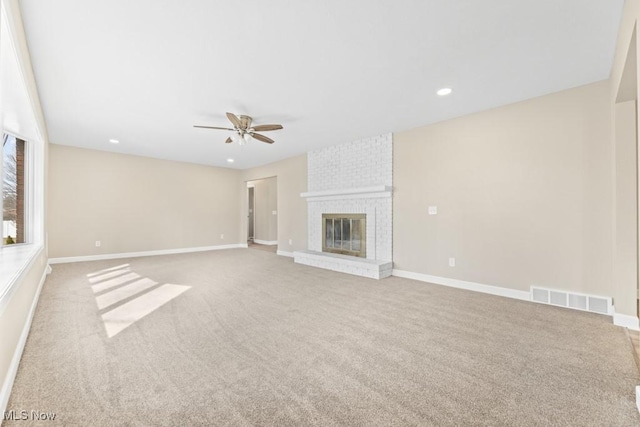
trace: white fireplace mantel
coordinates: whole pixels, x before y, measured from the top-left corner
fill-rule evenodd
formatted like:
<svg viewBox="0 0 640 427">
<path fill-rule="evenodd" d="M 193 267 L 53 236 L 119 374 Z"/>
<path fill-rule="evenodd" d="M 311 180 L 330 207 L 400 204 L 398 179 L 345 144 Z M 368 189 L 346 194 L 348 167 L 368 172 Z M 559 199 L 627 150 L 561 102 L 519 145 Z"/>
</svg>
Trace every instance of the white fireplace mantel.
<svg viewBox="0 0 640 427">
<path fill-rule="evenodd" d="M 313 201 L 325 201 L 330 200 L 374 198 L 383 198 L 392 196 L 393 186 L 381 185 L 376 186 L 362 187 L 345 189 L 327 190 L 301 193 L 300 196 L 307 199 L 308 202 Z"/>
</svg>

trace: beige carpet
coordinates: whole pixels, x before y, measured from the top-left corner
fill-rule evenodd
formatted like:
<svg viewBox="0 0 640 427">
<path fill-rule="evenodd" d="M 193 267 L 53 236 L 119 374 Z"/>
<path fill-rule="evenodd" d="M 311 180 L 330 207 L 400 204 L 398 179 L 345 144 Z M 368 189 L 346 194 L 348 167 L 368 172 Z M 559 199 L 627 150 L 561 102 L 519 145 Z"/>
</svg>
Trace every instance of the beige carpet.
<svg viewBox="0 0 640 427">
<path fill-rule="evenodd" d="M 397 278 L 376 281 L 293 264 L 292 260 L 262 250 L 236 250 L 57 265 L 45 283 L 8 409 L 57 413 L 55 422 L 6 422 L 2 425 L 157 425 L 161 426 L 212 425 L 318 425 L 551 426 L 639 426 L 640 419 L 634 404 L 634 389 L 640 378 L 625 331 L 612 325 L 609 317 L 500 298 Z M 103 305 L 126 294 L 132 282 L 141 292 L 98 310 L 98 301 Z M 108 338 L 103 317 L 120 327 L 131 324 Z M 141 318 L 144 308 L 152 307 L 165 303 Z"/>
<path fill-rule="evenodd" d="M 268 245 L 260 244 L 253 242 L 248 242 L 248 248 L 253 249 L 262 250 L 274 253 L 277 253 L 277 245 Z"/>
</svg>

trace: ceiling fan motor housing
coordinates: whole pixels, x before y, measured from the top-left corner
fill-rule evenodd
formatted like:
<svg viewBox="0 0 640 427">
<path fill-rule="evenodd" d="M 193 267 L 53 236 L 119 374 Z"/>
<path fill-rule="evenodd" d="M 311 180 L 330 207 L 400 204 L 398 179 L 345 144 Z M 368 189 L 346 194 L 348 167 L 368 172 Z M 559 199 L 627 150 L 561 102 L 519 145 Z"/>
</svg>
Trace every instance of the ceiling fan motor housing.
<svg viewBox="0 0 640 427">
<path fill-rule="evenodd" d="M 244 115 L 240 115 L 239 117 L 241 126 L 241 129 L 246 130 L 250 128 L 252 122 L 252 118 L 249 116 Z"/>
</svg>

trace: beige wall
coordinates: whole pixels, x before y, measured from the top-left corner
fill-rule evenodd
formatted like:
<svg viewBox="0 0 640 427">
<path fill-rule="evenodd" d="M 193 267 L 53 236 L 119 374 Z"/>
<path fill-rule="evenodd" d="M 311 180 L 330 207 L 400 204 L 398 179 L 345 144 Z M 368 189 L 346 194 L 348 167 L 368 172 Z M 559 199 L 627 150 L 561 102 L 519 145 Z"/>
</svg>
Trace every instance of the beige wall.
<svg viewBox="0 0 640 427">
<path fill-rule="evenodd" d="M 394 268 L 403 270 L 527 291 L 533 285 L 611 296 L 612 264 L 612 204 L 613 200 L 611 124 L 608 82 L 601 82 L 394 135 Z M 427 215 L 427 206 L 438 206 L 438 215 Z M 448 257 L 456 257 L 456 267 L 448 267 Z"/>
<path fill-rule="evenodd" d="M 97 151 L 52 144 L 50 151 L 49 194 L 49 256 L 53 258 L 209 246 L 240 243 L 238 207 L 240 194 L 236 188 L 240 173 L 235 170 Z M 99 239 L 101 247 L 94 246 Z"/>
<path fill-rule="evenodd" d="M 262 180 L 250 181 L 254 186 L 254 196 L 255 234 L 254 238 L 258 240 L 267 241 L 277 241 L 277 177 L 266 178 Z M 276 210 L 276 215 L 272 214 Z"/>
<path fill-rule="evenodd" d="M 637 174 L 636 133 L 635 119 L 636 113 L 635 101 L 629 101 L 615 105 L 615 162 L 616 166 L 615 185 L 615 231 L 614 262 L 614 296 L 616 303 L 616 311 L 633 314 L 636 308 L 633 293 L 629 298 L 628 293 L 636 288 L 637 280 L 637 191 L 636 178 Z"/>
<path fill-rule="evenodd" d="M 631 316 L 638 316 L 638 298 L 639 294 L 637 276 L 638 254 L 637 245 L 632 248 L 638 237 L 638 210 L 637 183 L 638 160 L 637 156 L 633 165 L 625 155 L 638 156 L 636 128 L 640 118 L 638 108 L 632 108 L 632 104 L 637 102 L 639 89 L 638 60 L 637 24 L 640 17 L 640 0 L 626 0 L 617 40 L 615 55 L 612 68 L 609 105 L 615 126 L 611 137 L 615 143 L 617 152 L 614 162 L 616 172 L 615 177 L 616 201 L 614 206 L 615 210 L 614 225 L 616 232 L 614 236 L 615 296 L 614 304 L 618 313 Z M 636 203 L 635 209 L 630 204 L 634 199 Z M 628 101 L 632 103 L 625 102 L 615 105 L 618 101 Z M 635 255 L 635 262 L 629 258 Z M 634 234 L 635 240 L 629 237 Z"/>
<path fill-rule="evenodd" d="M 263 166 L 242 171 L 240 188 L 242 194 L 246 196 L 246 182 L 271 177 L 277 177 L 277 230 L 278 250 L 288 252 L 307 249 L 307 210 L 306 201 L 300 197 L 300 193 L 307 191 L 307 155 L 302 155 Z M 241 218 L 247 218 L 247 197 L 243 196 L 240 204 Z M 243 220 L 240 227 L 241 239 L 246 240 L 247 230 L 246 220 Z"/>
<path fill-rule="evenodd" d="M 30 268 L 23 273 L 22 278 L 17 285 L 6 308 L 0 314 L 0 388 L 8 380 L 10 380 L 10 369 L 13 358 L 18 348 L 23 330 L 29 319 L 30 310 L 35 302 L 35 296 L 47 265 L 47 258 L 46 254 L 43 250 L 35 259 L 32 263 Z M 1 414 L 3 408 L 0 408 Z"/>
</svg>

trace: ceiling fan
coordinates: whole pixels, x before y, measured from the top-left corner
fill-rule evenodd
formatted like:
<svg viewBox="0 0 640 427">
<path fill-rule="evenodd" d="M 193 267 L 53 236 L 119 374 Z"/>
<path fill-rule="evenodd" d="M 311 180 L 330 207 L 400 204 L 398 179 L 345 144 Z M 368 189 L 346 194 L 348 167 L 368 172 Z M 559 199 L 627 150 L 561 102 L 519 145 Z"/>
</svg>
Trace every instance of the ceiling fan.
<svg viewBox="0 0 640 427">
<path fill-rule="evenodd" d="M 226 139 L 225 143 L 237 142 L 242 145 L 251 140 L 251 138 L 270 144 L 274 143 L 274 140 L 256 132 L 270 131 L 283 129 L 283 126 L 279 124 L 252 125 L 252 117 L 244 115 L 235 116 L 235 114 L 227 112 L 226 115 L 232 124 L 233 128 L 216 127 L 210 126 L 194 125 L 194 127 L 199 128 L 233 131 L 234 135 Z"/>
</svg>

